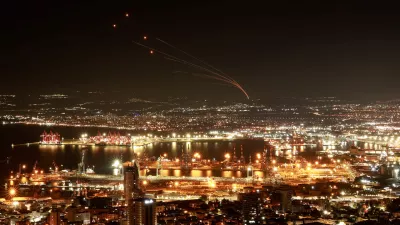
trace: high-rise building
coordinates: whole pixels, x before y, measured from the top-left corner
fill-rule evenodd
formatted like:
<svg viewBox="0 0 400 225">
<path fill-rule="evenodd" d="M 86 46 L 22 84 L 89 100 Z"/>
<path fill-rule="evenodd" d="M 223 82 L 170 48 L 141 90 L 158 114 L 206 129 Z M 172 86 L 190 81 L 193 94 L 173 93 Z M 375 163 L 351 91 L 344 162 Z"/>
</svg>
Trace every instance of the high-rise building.
<svg viewBox="0 0 400 225">
<path fill-rule="evenodd" d="M 61 223 L 60 212 L 56 209 L 52 209 L 51 213 L 49 214 L 48 221 L 49 225 L 61 225 Z"/>
<path fill-rule="evenodd" d="M 64 218 L 66 218 L 68 222 L 74 222 L 75 220 L 76 215 L 78 211 L 78 208 L 74 206 L 69 206 L 71 207 L 67 207 L 65 211 L 65 214 Z"/>
<path fill-rule="evenodd" d="M 128 219 L 128 225 L 157 225 L 156 204 L 155 200 L 148 198 L 135 198 L 137 199 L 132 199 L 128 205 L 127 211 Z"/>
<path fill-rule="evenodd" d="M 261 214 L 263 206 L 262 197 L 261 193 L 255 192 L 249 192 L 247 193 L 242 193 L 239 195 L 239 199 L 241 200 L 243 204 L 242 206 L 243 224 L 247 225 L 248 224 L 262 224 L 262 218 Z"/>
<path fill-rule="evenodd" d="M 284 212 L 291 211 L 292 209 L 292 201 L 293 191 L 290 186 L 283 185 L 281 186 L 275 190 L 275 194 L 276 193 L 280 194 L 280 209 Z"/>
<path fill-rule="evenodd" d="M 139 167 L 136 161 L 132 161 L 134 162 L 127 162 L 123 164 L 124 184 L 124 192 L 125 202 L 127 206 L 131 200 L 135 197 L 137 197 L 137 195 L 140 191 L 139 182 Z"/>
</svg>

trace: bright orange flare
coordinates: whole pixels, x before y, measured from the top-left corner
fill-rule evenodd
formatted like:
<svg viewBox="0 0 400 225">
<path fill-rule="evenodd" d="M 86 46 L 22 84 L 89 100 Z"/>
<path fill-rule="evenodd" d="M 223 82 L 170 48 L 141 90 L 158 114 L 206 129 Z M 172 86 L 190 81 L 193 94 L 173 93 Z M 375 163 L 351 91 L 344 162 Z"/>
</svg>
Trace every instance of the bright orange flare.
<svg viewBox="0 0 400 225">
<path fill-rule="evenodd" d="M 16 191 L 13 187 L 12 189 L 10 189 L 9 193 L 12 197 L 13 196 L 16 194 Z"/>
<path fill-rule="evenodd" d="M 150 50 L 150 54 L 153 54 L 154 53 L 153 50 Z"/>
<path fill-rule="evenodd" d="M 146 40 L 147 40 L 147 36 L 144 36 L 143 39 Z"/>
<path fill-rule="evenodd" d="M 115 29 L 117 25 L 115 24 L 113 24 L 113 26 Z"/>
</svg>

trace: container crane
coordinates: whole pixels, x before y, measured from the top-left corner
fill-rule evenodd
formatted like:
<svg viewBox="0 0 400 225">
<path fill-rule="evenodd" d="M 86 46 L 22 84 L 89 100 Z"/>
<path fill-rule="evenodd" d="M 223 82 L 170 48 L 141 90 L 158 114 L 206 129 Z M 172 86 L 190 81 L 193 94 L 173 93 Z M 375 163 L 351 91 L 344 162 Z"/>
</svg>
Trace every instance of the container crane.
<svg viewBox="0 0 400 225">
<path fill-rule="evenodd" d="M 38 161 L 36 160 L 32 169 L 32 174 L 36 174 L 37 173 L 36 169 Z"/>
</svg>

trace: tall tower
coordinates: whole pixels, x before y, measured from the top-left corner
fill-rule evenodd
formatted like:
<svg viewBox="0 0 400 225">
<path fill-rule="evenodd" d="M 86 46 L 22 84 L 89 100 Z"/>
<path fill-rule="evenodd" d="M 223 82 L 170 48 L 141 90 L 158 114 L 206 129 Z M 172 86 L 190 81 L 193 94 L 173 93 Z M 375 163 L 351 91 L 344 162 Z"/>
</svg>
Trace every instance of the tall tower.
<svg viewBox="0 0 400 225">
<path fill-rule="evenodd" d="M 262 197 L 260 193 L 250 192 L 252 193 L 242 193 L 239 195 L 239 199 L 241 199 L 242 203 L 242 207 L 243 223 L 244 225 L 255 224 L 262 224 L 262 215 L 261 217 L 262 209 Z"/>
<path fill-rule="evenodd" d="M 136 160 L 132 162 L 127 162 L 123 164 L 124 184 L 124 192 L 125 202 L 128 206 L 130 200 L 131 200 L 136 196 L 138 195 L 140 191 L 139 182 L 139 167 Z"/>
<path fill-rule="evenodd" d="M 61 223 L 60 212 L 56 209 L 52 209 L 51 213 L 49 215 L 48 220 L 48 224 L 51 225 L 61 225 Z"/>
<path fill-rule="evenodd" d="M 130 200 L 130 204 L 128 204 L 132 207 L 128 207 L 128 225 L 156 225 L 157 223 L 156 208 L 156 204 L 155 200 L 148 198 L 138 198 Z"/>
<path fill-rule="evenodd" d="M 292 202 L 293 190 L 289 187 L 291 186 L 284 185 L 275 190 L 275 193 L 279 193 L 280 195 L 280 206 L 282 211 L 284 212 L 291 211 L 292 209 Z"/>
</svg>

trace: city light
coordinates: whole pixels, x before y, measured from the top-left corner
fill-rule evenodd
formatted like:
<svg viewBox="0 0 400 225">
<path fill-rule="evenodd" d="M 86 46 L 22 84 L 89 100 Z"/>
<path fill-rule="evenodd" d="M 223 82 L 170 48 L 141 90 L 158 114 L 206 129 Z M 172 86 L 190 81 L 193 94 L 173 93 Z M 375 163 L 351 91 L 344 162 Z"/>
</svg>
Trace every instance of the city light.
<svg viewBox="0 0 400 225">
<path fill-rule="evenodd" d="M 14 196 L 16 195 L 16 189 L 15 188 L 11 188 L 9 191 L 9 195 L 13 197 Z"/>
<path fill-rule="evenodd" d="M 177 224 L 218 224 L 319 223 L 323 224 L 394 223 L 400 218 L 400 101 L 397 85 L 399 81 L 396 44 L 397 8 L 378 1 L 360 8 L 350 4 L 333 3 L 328 13 L 319 13 L 311 18 L 308 12 L 321 12 L 315 4 L 300 4 L 266 8 L 263 4 L 224 4 L 216 17 L 207 8 L 169 2 L 151 11 L 152 5 L 123 4 L 117 1 L 107 4 L 66 3 L 55 10 L 52 4 L 33 4 L 29 10 L 4 5 L 7 12 L 3 21 L 11 25 L 3 28 L 6 38 L 4 47 L 7 69 L 2 77 L 3 84 L 0 95 L 0 121 L 3 136 L 0 146 L 8 146 L 0 159 L 4 175 L 0 217 L 1 223 L 24 224 Z M 221 26 L 220 18 L 227 20 L 233 26 Z M 43 17 L 31 15 L 42 11 L 51 13 Z"/>
<path fill-rule="evenodd" d="M 119 160 L 115 160 L 112 165 L 114 167 L 119 167 L 120 165 L 120 161 Z"/>
<path fill-rule="evenodd" d="M 147 199 L 143 202 L 146 204 L 152 204 L 153 202 L 153 200 L 151 199 L 147 200 Z"/>
<path fill-rule="evenodd" d="M 194 158 L 198 159 L 202 158 L 201 157 L 200 153 L 196 152 L 193 156 Z"/>
</svg>

